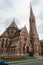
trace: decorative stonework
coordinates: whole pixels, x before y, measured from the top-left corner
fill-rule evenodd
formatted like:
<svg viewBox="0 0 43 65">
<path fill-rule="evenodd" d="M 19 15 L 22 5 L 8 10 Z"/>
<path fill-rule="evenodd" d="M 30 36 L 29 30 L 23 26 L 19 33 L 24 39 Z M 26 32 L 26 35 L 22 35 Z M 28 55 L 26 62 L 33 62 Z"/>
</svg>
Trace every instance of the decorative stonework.
<svg viewBox="0 0 43 65">
<path fill-rule="evenodd" d="M 9 56 L 9 54 L 13 55 L 17 55 L 20 54 L 18 55 L 22 54 L 20 55 L 29 54 L 29 52 L 33 52 L 36 56 L 37 53 L 37 55 L 41 54 L 41 48 L 38 35 L 36 28 L 35 19 L 35 17 L 32 10 L 32 6 L 30 6 L 30 17 L 29 21 L 30 25 L 30 30 L 29 34 L 26 28 L 26 26 L 25 26 L 21 29 L 18 28 L 14 20 L 13 21 L 3 34 L 0 36 L 0 53 L 5 53 L 3 54 L 7 53 Z"/>
<path fill-rule="evenodd" d="M 34 54 L 38 55 L 41 54 L 41 48 L 38 35 L 36 27 L 35 18 L 35 17 L 32 10 L 32 6 L 30 4 L 30 23 L 29 21 L 30 25 L 30 40 L 32 41 L 30 41 L 33 47 Z"/>
</svg>

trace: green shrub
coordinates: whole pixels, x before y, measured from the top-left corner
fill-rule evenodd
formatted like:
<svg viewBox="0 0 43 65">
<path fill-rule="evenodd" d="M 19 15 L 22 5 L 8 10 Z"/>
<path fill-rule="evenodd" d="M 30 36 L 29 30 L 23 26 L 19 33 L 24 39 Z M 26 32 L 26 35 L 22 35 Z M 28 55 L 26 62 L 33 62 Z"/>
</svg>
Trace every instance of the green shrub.
<svg viewBox="0 0 43 65">
<path fill-rule="evenodd" d="M 43 40 L 40 40 L 41 48 L 42 54 L 43 56 Z"/>
</svg>

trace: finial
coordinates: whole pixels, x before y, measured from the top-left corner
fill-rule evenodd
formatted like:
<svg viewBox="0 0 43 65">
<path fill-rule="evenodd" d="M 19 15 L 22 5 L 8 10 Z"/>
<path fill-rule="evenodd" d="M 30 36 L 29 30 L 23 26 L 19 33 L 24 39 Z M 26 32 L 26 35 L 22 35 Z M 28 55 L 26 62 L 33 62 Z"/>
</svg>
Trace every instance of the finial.
<svg viewBox="0 0 43 65">
<path fill-rule="evenodd" d="M 31 7 L 31 2 L 30 5 Z"/>
<path fill-rule="evenodd" d="M 30 2 L 30 8 L 32 8 L 32 4 Z"/>
<path fill-rule="evenodd" d="M 13 17 L 14 22 L 15 21 L 15 17 Z"/>
<path fill-rule="evenodd" d="M 30 14 L 32 11 L 32 6 L 30 2 Z"/>
<path fill-rule="evenodd" d="M 13 23 L 15 21 L 15 17 L 13 17 Z"/>
</svg>

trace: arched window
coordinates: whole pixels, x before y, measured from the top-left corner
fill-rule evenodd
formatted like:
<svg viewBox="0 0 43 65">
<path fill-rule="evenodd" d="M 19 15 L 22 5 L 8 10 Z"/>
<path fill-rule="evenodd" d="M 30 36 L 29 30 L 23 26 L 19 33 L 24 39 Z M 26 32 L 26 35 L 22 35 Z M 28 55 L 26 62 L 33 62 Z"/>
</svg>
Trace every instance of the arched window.
<svg viewBox="0 0 43 65">
<path fill-rule="evenodd" d="M 2 49 L 4 45 L 4 39 L 2 39 L 2 47 L 1 45 Z"/>
<path fill-rule="evenodd" d="M 29 47 L 28 46 L 26 47 L 27 53 L 28 55 L 29 53 Z"/>
<path fill-rule="evenodd" d="M 32 19 L 32 22 L 35 22 L 35 19 Z"/>
<path fill-rule="evenodd" d="M 8 39 L 6 39 L 6 42 L 5 47 L 7 47 Z"/>
</svg>

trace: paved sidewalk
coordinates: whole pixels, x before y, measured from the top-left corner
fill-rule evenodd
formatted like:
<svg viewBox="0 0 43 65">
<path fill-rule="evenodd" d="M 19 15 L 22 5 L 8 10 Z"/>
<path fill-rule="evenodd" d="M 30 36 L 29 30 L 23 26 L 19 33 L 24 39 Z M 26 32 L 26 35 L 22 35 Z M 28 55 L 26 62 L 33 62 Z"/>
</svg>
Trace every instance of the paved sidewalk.
<svg viewBox="0 0 43 65">
<path fill-rule="evenodd" d="M 25 63 L 15 64 L 9 64 L 12 65 L 43 65 L 43 61 L 38 61 L 34 62 L 29 62 Z"/>
<path fill-rule="evenodd" d="M 37 59 L 43 59 L 43 56 L 36 56 Z"/>
<path fill-rule="evenodd" d="M 37 59 L 31 59 L 33 60 L 29 60 L 17 61 L 12 61 L 7 63 L 10 64 L 18 64 L 27 63 L 31 63 L 39 61 L 43 61 L 40 59 L 41 60 Z"/>
</svg>

